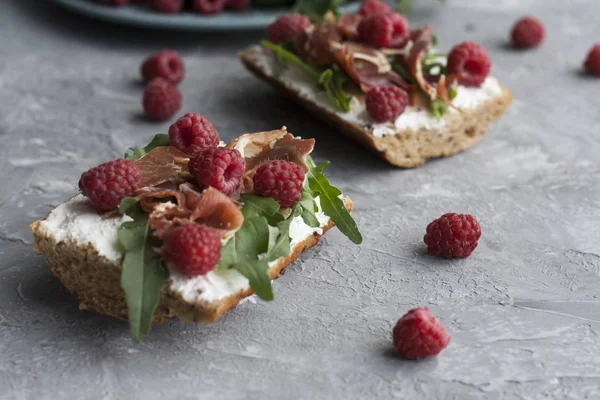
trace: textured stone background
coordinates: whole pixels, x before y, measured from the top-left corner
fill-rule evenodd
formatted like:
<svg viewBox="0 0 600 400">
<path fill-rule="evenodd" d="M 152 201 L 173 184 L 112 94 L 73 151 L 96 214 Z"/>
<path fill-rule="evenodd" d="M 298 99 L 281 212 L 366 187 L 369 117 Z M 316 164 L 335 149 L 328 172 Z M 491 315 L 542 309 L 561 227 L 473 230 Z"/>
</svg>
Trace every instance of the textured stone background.
<svg viewBox="0 0 600 400">
<path fill-rule="evenodd" d="M 600 3 L 594 1 L 502 0 L 448 0 L 449 7 L 422 6 L 411 17 L 412 23 L 432 22 L 440 35 L 442 49 L 467 38 L 482 42 L 492 54 L 494 71 L 514 94 L 514 104 L 503 120 L 492 126 L 484 141 L 463 154 L 412 170 L 395 170 L 326 128 L 244 71 L 236 61 L 235 51 L 259 39 L 260 34 L 243 35 L 164 33 L 106 25 L 69 14 L 39 0 L 4 0 L 0 6 L 0 319 L 0 399 L 210 399 L 373 399 L 600 399 L 600 146 L 599 81 L 583 77 L 578 68 L 592 42 L 600 40 Z M 76 301 L 52 277 L 43 258 L 33 253 L 27 225 L 76 191 L 78 175 L 88 167 L 121 155 L 128 146 L 145 143 L 154 133 L 165 130 L 168 124 L 150 124 L 139 116 L 141 87 L 137 79 L 140 60 L 150 52 L 168 46 L 183 52 L 189 73 L 182 86 L 186 111 L 198 111 L 210 117 L 226 140 L 243 132 L 277 128 L 285 124 L 294 133 L 318 139 L 316 160 L 331 159 L 330 178 L 355 199 L 357 220 L 366 238 L 363 247 L 354 246 L 336 231 L 328 234 L 319 246 L 303 255 L 276 284 L 276 302 L 242 305 L 214 325 L 183 324 L 176 320 L 157 327 L 140 346 L 131 344 L 126 323 L 78 310 Z M 439 357 L 419 363 L 400 361 L 390 353 L 390 330 L 395 320 L 411 307 L 427 304 L 452 333 L 452 343 Z M 443 212 L 470 212 L 479 218 L 484 233 L 478 249 L 468 260 L 446 261 L 424 256 L 422 238 L 426 224 Z M 505 39 L 512 21 L 526 12 L 542 17 L 549 30 L 547 43 L 537 51 L 521 53 L 506 48 Z"/>
</svg>

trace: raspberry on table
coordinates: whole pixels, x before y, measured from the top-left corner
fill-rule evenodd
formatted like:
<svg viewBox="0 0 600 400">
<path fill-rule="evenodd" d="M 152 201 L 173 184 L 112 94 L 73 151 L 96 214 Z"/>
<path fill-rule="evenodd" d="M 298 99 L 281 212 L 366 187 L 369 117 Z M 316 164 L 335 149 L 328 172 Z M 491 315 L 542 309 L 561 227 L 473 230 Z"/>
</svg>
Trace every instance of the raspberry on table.
<svg viewBox="0 0 600 400">
<path fill-rule="evenodd" d="M 254 189 L 257 194 L 264 197 L 270 197 L 276 200 L 282 208 L 290 207 L 301 198 L 301 192 L 305 176 L 305 171 L 298 165 L 292 162 L 284 160 L 275 160 L 271 161 L 267 161 L 258 168 L 253 179 Z"/>
<path fill-rule="evenodd" d="M 439 354 L 450 343 L 450 336 L 445 328 L 433 315 L 427 307 L 420 307 L 411 310 L 398 320 L 393 330 L 393 342 L 396 353 L 401 357 L 406 359 L 415 360 L 425 358 Z"/>
<path fill-rule="evenodd" d="M 205 274 L 213 270 L 219 261 L 221 254 L 221 241 L 219 233 L 214 229 L 204 225 L 193 223 L 177 226 L 166 238 L 161 249 L 161 254 L 168 262 L 169 267 L 188 277 L 192 277 Z"/>
<path fill-rule="evenodd" d="M 511 31 L 511 35 L 512 43 L 515 47 L 524 49 L 537 47 L 542 43 L 545 37 L 545 30 L 541 21 L 532 17 L 523 17 L 515 23 Z"/>
<path fill-rule="evenodd" d="M 178 89 L 167 81 L 162 78 L 154 78 L 146 87 L 143 96 L 143 105 L 144 111 L 147 117 L 152 120 L 161 121 L 171 118 L 181 107 L 182 98 Z"/>
<path fill-rule="evenodd" d="M 173 84 L 177 84 L 181 82 L 184 76 L 185 68 L 183 62 L 178 53 L 172 50 L 164 50 L 148 57 L 143 63 L 141 69 L 141 73 L 144 80 L 148 82 L 157 77 L 163 78 Z"/>
<path fill-rule="evenodd" d="M 363 0 L 360 7 L 359 12 L 360 16 L 367 17 L 375 14 L 386 13 L 391 11 L 387 3 L 383 1 L 379 0 Z"/>
<path fill-rule="evenodd" d="M 149 0 L 149 4 L 151 8 L 157 11 L 165 13 L 177 13 L 182 10 L 184 4 L 184 0 Z"/>
<path fill-rule="evenodd" d="M 221 12 L 223 9 L 227 0 L 192 0 L 192 8 L 195 12 L 203 14 L 215 14 Z"/>
<path fill-rule="evenodd" d="M 218 146 L 220 142 L 220 138 L 218 133 L 210 121 L 197 113 L 187 113 L 170 126 L 169 131 L 170 144 L 186 154 L 193 155 L 204 149 Z"/>
<path fill-rule="evenodd" d="M 298 36 L 304 32 L 307 27 L 311 24 L 309 17 L 305 15 L 297 13 L 290 13 L 279 17 L 273 22 L 267 26 L 267 36 L 268 40 L 274 43 L 279 43 L 290 40 L 295 40 Z"/>
<path fill-rule="evenodd" d="M 78 184 L 79 188 L 82 192 L 99 211 L 110 211 L 116 209 L 124 197 L 133 195 L 141 178 L 141 174 L 137 166 L 134 162 L 123 159 L 119 159 L 104 163 L 85 172 L 81 176 Z"/>
<path fill-rule="evenodd" d="M 459 84 L 470 87 L 479 87 L 484 82 L 490 71 L 491 67 L 491 61 L 485 49 L 480 45 L 474 42 L 467 41 L 453 47 L 448 56 L 447 64 L 448 74 L 457 74 Z"/>
<path fill-rule="evenodd" d="M 393 86 L 387 87 L 375 87 L 369 90 L 365 97 L 365 102 L 368 115 L 375 121 L 379 123 L 393 121 L 404 112 L 408 104 L 409 100 L 407 92 L 399 87 Z"/>
<path fill-rule="evenodd" d="M 203 188 L 212 187 L 229 196 L 235 195 L 239 190 L 241 181 L 245 168 L 245 164 L 244 159 L 238 150 L 224 147 L 216 147 L 212 148 L 208 148 L 197 153 L 190 160 L 188 166 L 191 174 L 198 185 Z"/>
<path fill-rule="evenodd" d="M 242 11 L 248 9 L 250 6 L 252 0 L 226 0 L 225 7 L 225 8 L 238 11 Z"/>
<path fill-rule="evenodd" d="M 359 40 L 376 48 L 385 48 L 398 47 L 404 44 L 409 37 L 410 33 L 409 25 L 406 19 L 398 13 L 392 12 L 375 14 L 362 19 L 358 26 Z"/>
<path fill-rule="evenodd" d="M 477 246 L 481 233 L 480 225 L 472 215 L 464 214 L 448 213 L 433 221 L 427 226 L 424 241 L 427 246 L 428 254 L 434 256 L 438 256 L 448 258 L 467 258 Z"/>
<path fill-rule="evenodd" d="M 589 52 L 584 63 L 584 68 L 587 73 L 596 76 L 600 77 L 600 42 L 599 44 L 595 44 Z"/>
</svg>

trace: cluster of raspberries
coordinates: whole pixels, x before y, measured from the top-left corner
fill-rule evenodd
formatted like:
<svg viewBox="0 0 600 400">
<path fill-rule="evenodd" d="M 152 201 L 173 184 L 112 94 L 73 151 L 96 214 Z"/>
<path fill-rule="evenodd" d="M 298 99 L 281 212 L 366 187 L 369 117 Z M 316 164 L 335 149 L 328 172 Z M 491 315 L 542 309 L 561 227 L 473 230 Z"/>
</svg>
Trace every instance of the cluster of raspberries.
<svg viewBox="0 0 600 400">
<path fill-rule="evenodd" d="M 193 0 L 188 2 L 190 11 L 202 14 L 215 14 L 227 9 L 237 11 L 243 11 L 250 7 L 251 0 Z M 130 3 L 143 4 L 147 4 L 149 7 L 158 12 L 171 14 L 183 11 L 186 7 L 186 0 L 96 0 L 97 3 L 113 6 L 123 6 Z"/>
<path fill-rule="evenodd" d="M 196 113 L 187 113 L 170 126 L 169 131 L 170 144 L 190 157 L 188 167 L 194 183 L 200 190 L 212 187 L 233 198 L 239 195 L 242 178 L 245 172 L 245 160 L 238 150 L 221 146 L 218 132 L 209 120 Z M 161 254 L 169 263 L 172 268 L 187 276 L 203 275 L 215 268 L 220 258 L 221 236 L 216 230 L 206 226 L 191 223 L 176 227 L 164 240 Z M 82 192 L 100 212 L 110 212 L 116 210 L 123 197 L 134 196 L 141 179 L 141 174 L 135 162 L 123 159 L 118 159 L 100 165 L 83 173 L 79 182 L 79 187 Z M 271 160 L 260 165 L 256 170 L 253 177 L 254 190 L 256 194 L 276 200 L 282 208 L 290 207 L 301 198 L 301 192 L 305 176 L 305 170 L 293 162 L 282 160 Z"/>
</svg>

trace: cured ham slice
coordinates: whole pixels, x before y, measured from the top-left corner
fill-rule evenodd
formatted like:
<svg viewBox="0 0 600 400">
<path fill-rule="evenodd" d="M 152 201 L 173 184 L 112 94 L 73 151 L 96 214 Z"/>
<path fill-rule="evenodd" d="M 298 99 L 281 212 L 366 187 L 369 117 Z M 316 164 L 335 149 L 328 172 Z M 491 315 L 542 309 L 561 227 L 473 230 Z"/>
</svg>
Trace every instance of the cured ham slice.
<svg viewBox="0 0 600 400">
<path fill-rule="evenodd" d="M 152 187 L 167 183 L 177 184 L 185 182 L 186 178 L 189 174 L 187 165 L 190 157 L 173 146 L 162 146 L 154 149 L 135 162 L 141 174 L 141 178 L 138 188 Z"/>
<path fill-rule="evenodd" d="M 257 169 L 263 162 L 271 160 L 284 160 L 293 162 L 299 165 L 306 171 L 308 170 L 305 161 L 305 157 L 312 152 L 315 144 L 315 139 L 299 139 L 288 133 L 285 128 L 279 130 L 249 134 L 245 134 L 235 139 L 226 146 L 229 148 L 237 149 L 241 153 L 245 160 L 246 170 L 242 178 L 241 193 L 248 193 L 253 191 L 253 178 Z"/>
</svg>

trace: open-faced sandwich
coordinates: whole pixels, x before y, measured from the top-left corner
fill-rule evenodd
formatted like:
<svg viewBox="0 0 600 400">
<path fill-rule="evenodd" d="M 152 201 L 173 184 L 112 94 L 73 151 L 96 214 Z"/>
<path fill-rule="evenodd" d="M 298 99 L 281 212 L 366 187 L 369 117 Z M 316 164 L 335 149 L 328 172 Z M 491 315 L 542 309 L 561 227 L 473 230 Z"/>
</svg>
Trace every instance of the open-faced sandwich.
<svg viewBox="0 0 600 400">
<path fill-rule="evenodd" d="M 511 94 L 490 74 L 491 62 L 484 48 L 473 42 L 464 42 L 455 46 L 447 55 L 436 50 L 436 38 L 430 25 L 411 30 L 404 16 L 391 11 L 381 0 L 364 0 L 358 14 L 348 14 L 338 17 L 330 12 L 317 21 L 300 14 L 289 14 L 278 19 L 266 29 L 268 40 L 240 52 L 240 59 L 249 70 L 299 103 L 315 115 L 396 166 L 415 167 L 432 158 L 452 155 L 468 148 L 482 138 L 489 122 L 498 119 L 511 103 Z"/>
<path fill-rule="evenodd" d="M 186 114 L 170 127 L 169 134 L 158 135 L 145 148 L 134 148 L 123 158 L 102 164 L 83 173 L 79 182 L 81 192 L 51 211 L 44 220 L 34 222 L 31 226 L 35 239 L 35 249 L 44 255 L 53 273 L 80 302 L 80 308 L 129 320 L 132 337 L 136 341 L 149 332 L 152 323 L 176 316 L 186 321 L 214 321 L 244 298 L 254 293 L 264 300 L 273 300 L 271 282 L 305 250 L 315 245 L 323 234 L 335 225 L 353 242 L 360 243 L 363 238 L 350 214 L 352 201 L 329 183 L 323 172 L 326 162 L 316 166 L 310 156 L 316 141 L 292 136 L 286 129 L 242 135 L 225 145 L 210 122 L 198 114 Z"/>
</svg>

